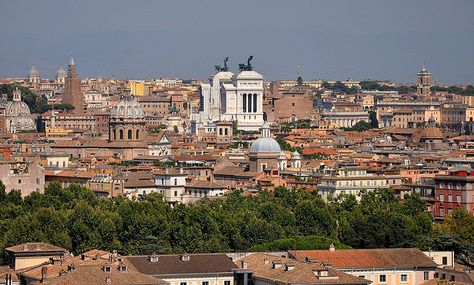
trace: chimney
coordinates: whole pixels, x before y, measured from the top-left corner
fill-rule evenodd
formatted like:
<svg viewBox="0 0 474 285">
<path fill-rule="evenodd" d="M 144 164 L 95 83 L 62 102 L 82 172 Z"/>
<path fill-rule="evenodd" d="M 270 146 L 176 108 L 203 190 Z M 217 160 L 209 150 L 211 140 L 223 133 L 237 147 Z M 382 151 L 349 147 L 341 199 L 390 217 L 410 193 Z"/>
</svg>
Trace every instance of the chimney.
<svg viewBox="0 0 474 285">
<path fill-rule="evenodd" d="M 181 261 L 186 262 L 188 262 L 190 260 L 190 256 L 188 254 L 185 254 L 181 255 Z"/>
<path fill-rule="evenodd" d="M 47 272 L 48 270 L 46 266 L 43 266 L 41 269 L 41 283 L 44 283 L 47 279 Z"/>
<path fill-rule="evenodd" d="M 107 275 L 105 279 L 105 283 L 107 284 L 111 284 L 112 283 L 111 280 L 111 276 Z"/>
<path fill-rule="evenodd" d="M 290 271 L 294 269 L 295 267 L 296 266 L 292 263 L 286 263 L 285 266 L 285 271 Z"/>
<path fill-rule="evenodd" d="M 74 263 L 69 265 L 68 266 L 68 272 L 71 272 L 75 270 L 75 266 Z"/>
<path fill-rule="evenodd" d="M 280 261 L 278 260 L 274 260 L 272 263 L 272 267 L 273 269 L 277 269 L 281 267 L 282 265 Z"/>
<path fill-rule="evenodd" d="M 241 268 L 243 269 L 247 269 L 248 265 L 248 263 L 246 261 L 242 260 L 241 261 Z"/>
<path fill-rule="evenodd" d="M 155 263 L 159 261 L 159 257 L 154 253 L 148 257 L 150 263 Z"/>
<path fill-rule="evenodd" d="M 329 248 L 330 251 L 335 251 L 336 250 L 334 245 L 332 242 Z"/>
</svg>

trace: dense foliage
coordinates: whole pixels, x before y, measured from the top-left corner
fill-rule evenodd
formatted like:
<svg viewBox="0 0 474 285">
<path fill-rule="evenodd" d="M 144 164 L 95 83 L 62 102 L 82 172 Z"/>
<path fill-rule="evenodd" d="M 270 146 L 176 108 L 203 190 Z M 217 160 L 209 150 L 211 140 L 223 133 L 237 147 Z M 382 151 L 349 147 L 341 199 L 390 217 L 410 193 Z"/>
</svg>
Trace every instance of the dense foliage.
<svg viewBox="0 0 474 285">
<path fill-rule="evenodd" d="M 457 86 L 451 86 L 447 87 L 437 86 L 432 86 L 431 89 L 433 91 L 442 91 L 451 93 L 459 95 L 464 95 L 473 96 L 474 94 L 474 86 L 472 85 L 467 85 L 466 88 L 462 88 Z"/>
<path fill-rule="evenodd" d="M 0 182 L 0 249 L 24 242 L 43 241 L 64 247 L 76 254 L 94 248 L 109 250 L 115 249 L 124 254 L 147 254 L 151 253 L 241 251 L 252 249 L 273 249 L 284 250 L 291 247 L 302 248 L 326 248 L 329 242 L 341 248 L 346 245 L 356 248 L 389 247 L 418 247 L 426 249 L 432 245 L 431 237 L 433 233 L 432 216 L 424 211 L 424 204 L 417 195 L 407 196 L 401 201 L 389 189 L 363 194 L 359 203 L 354 196 L 347 196 L 326 203 L 316 191 L 308 192 L 276 188 L 274 192 L 264 192 L 257 196 L 245 196 L 236 190 L 223 199 L 215 200 L 196 205 L 178 205 L 172 208 L 157 194 L 148 195 L 136 202 L 122 197 L 110 199 L 97 197 L 88 189 L 73 185 L 65 189 L 53 183 L 45 190 L 45 194 L 33 193 L 24 199 L 15 191 L 6 194 Z M 472 240 L 471 230 L 458 238 Z M 448 227 L 449 232 L 458 232 L 458 227 Z"/>
<path fill-rule="evenodd" d="M 381 85 L 377 82 L 375 81 L 367 80 L 365 81 L 361 81 L 360 84 L 362 90 L 368 90 L 389 91 L 397 91 L 401 94 L 405 94 L 412 93 L 416 92 L 416 87 L 414 86 L 393 86 Z"/>
</svg>

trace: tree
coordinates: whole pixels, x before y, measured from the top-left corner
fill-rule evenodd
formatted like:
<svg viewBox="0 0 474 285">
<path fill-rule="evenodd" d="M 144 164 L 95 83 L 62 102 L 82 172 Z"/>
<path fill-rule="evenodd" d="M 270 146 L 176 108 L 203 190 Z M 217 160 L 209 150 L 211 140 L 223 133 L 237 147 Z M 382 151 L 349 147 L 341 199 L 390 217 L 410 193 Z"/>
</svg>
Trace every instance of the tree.
<svg viewBox="0 0 474 285">
<path fill-rule="evenodd" d="M 6 193 L 5 188 L 6 190 L 5 186 L 1 180 L 0 181 L 0 203 L 2 203 L 6 198 Z"/>
<path fill-rule="evenodd" d="M 369 115 L 371 128 L 378 128 L 379 124 L 377 119 L 377 115 L 376 111 L 372 110 L 370 112 L 369 110 Z"/>
<path fill-rule="evenodd" d="M 60 103 L 62 104 L 57 104 L 53 105 L 53 107 L 52 108 L 57 110 L 61 110 L 68 111 L 73 110 L 75 108 L 72 104 L 66 103 Z"/>
<path fill-rule="evenodd" d="M 373 128 L 372 123 L 369 123 L 364 121 L 360 121 L 355 124 L 355 125 L 350 128 L 346 128 L 346 130 L 355 131 L 360 132 L 368 130 Z"/>
</svg>

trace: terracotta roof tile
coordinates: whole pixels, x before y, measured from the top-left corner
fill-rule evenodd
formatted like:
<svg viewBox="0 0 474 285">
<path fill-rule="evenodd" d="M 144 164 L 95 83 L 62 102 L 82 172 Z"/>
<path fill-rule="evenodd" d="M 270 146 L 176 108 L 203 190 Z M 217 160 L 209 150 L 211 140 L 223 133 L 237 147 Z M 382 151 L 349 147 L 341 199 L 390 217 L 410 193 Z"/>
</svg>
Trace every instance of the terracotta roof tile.
<svg viewBox="0 0 474 285">
<path fill-rule="evenodd" d="M 393 267 L 404 268 L 411 267 L 436 267 L 435 263 L 418 249 L 416 248 L 399 248 L 395 249 L 361 249 L 339 250 L 295 250 L 289 251 L 289 254 L 298 260 L 303 261 L 307 258 L 324 262 L 329 262 L 336 268 L 354 268 Z"/>
</svg>

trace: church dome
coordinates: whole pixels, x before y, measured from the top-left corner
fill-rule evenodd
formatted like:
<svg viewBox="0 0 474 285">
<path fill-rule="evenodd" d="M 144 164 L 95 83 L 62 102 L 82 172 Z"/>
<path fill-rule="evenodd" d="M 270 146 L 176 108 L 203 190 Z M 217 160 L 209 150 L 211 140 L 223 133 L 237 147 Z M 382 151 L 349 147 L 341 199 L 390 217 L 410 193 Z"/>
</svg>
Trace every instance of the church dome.
<svg viewBox="0 0 474 285">
<path fill-rule="evenodd" d="M 428 128 L 424 128 L 421 133 L 420 139 L 424 140 L 433 139 L 443 139 L 443 135 L 440 129 L 436 127 L 426 127 Z"/>
<path fill-rule="evenodd" d="M 301 157 L 299 153 L 297 153 L 299 152 L 295 150 L 292 154 L 292 158 L 295 159 L 301 159 Z"/>
<path fill-rule="evenodd" d="M 275 153 L 279 155 L 281 153 L 281 149 L 280 146 L 277 141 L 270 136 L 270 127 L 268 123 L 264 123 L 264 124 L 261 129 L 262 134 L 260 138 L 259 138 L 253 143 L 252 144 L 250 149 L 249 152 L 253 154 L 264 153 Z"/>
<path fill-rule="evenodd" d="M 144 119 L 145 115 L 144 112 L 139 103 L 135 98 L 128 94 L 125 94 L 119 102 L 115 104 L 111 111 L 111 118 L 128 119 Z"/>
<path fill-rule="evenodd" d="M 59 70 L 57 71 L 57 75 L 60 76 L 66 76 L 67 74 L 63 67 L 61 66 Z"/>
<path fill-rule="evenodd" d="M 30 110 L 27 104 L 21 100 L 21 92 L 17 87 L 15 91 L 14 89 L 13 97 L 13 101 L 7 103 L 5 110 L 5 115 L 12 116 L 26 115 L 30 115 Z"/>
<path fill-rule="evenodd" d="M 39 77 L 39 73 L 35 66 L 32 66 L 32 68 L 30 70 L 29 76 L 32 77 Z"/>
<path fill-rule="evenodd" d="M 9 102 L 6 107 L 5 112 L 6 115 L 15 116 L 21 115 L 23 114 L 30 115 L 30 110 L 28 106 L 24 102 L 20 101 L 12 101 L 14 102 Z"/>
</svg>

